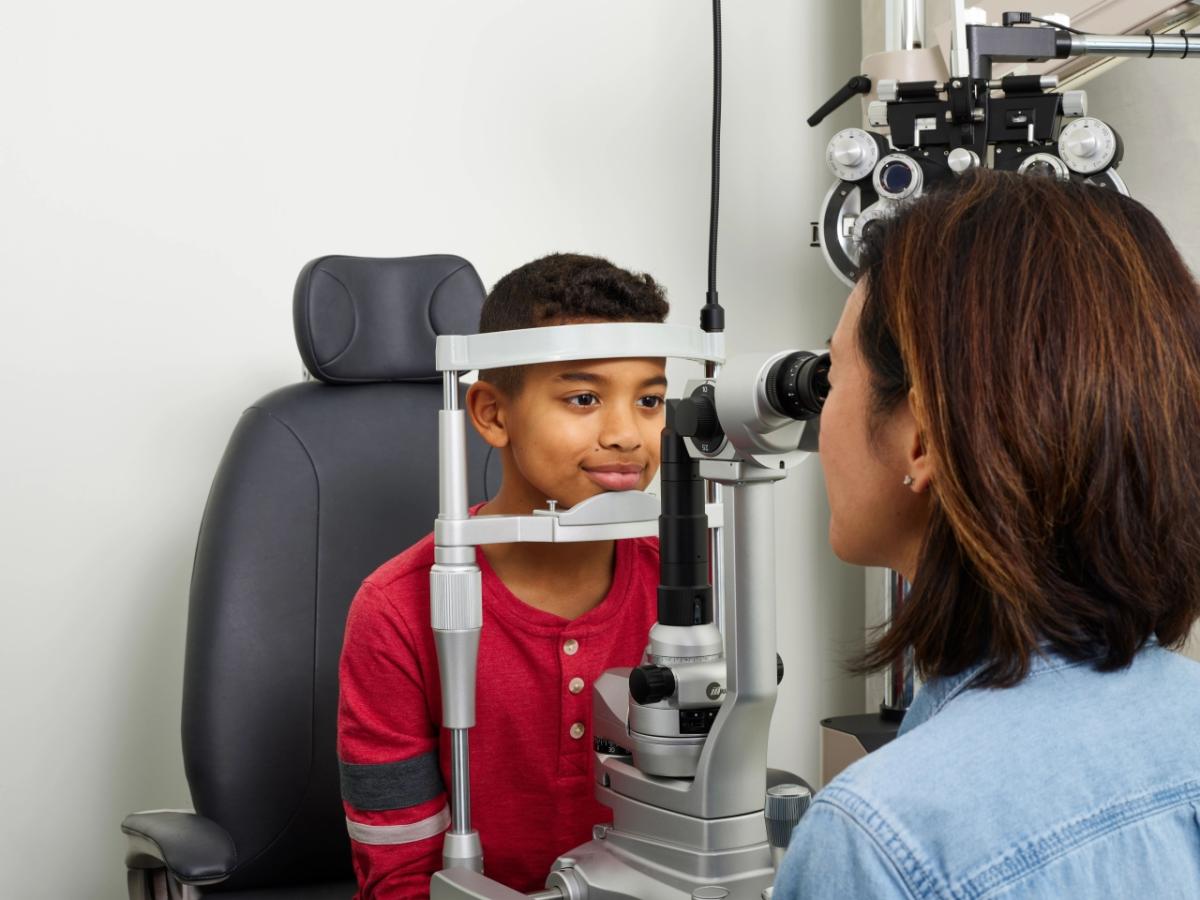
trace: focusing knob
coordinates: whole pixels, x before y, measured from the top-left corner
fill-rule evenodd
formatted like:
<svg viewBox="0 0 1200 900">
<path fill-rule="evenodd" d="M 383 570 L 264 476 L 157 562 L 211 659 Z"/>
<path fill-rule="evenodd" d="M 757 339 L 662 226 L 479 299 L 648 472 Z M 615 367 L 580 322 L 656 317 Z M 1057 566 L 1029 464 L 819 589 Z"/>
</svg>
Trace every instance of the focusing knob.
<svg viewBox="0 0 1200 900">
<path fill-rule="evenodd" d="M 676 684 L 673 672 L 667 667 L 648 664 L 634 668 L 630 671 L 629 682 L 631 696 L 640 705 L 652 704 L 668 698 L 675 692 Z"/>
<path fill-rule="evenodd" d="M 673 403 L 668 412 L 668 423 L 679 435 L 691 438 L 699 452 L 707 454 L 716 453 L 724 443 L 725 435 L 718 417 L 715 402 L 715 386 L 707 381 L 695 389 L 690 396 Z"/>
<path fill-rule="evenodd" d="M 791 838 L 791 833 L 811 804 L 812 796 L 808 788 L 799 784 L 780 784 L 767 788 L 764 811 L 768 841 L 773 848 L 786 848 Z"/>
<path fill-rule="evenodd" d="M 678 434 L 706 442 L 720 431 L 715 404 L 711 398 L 704 396 L 694 396 L 680 401 L 675 413 L 675 429 Z"/>
</svg>

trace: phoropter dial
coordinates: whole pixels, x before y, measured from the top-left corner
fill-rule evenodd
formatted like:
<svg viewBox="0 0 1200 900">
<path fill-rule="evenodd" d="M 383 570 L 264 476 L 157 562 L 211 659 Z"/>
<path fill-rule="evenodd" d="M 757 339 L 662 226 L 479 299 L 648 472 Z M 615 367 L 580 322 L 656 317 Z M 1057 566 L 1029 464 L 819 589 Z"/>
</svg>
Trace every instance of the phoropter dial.
<svg viewBox="0 0 1200 900">
<path fill-rule="evenodd" d="M 673 403 L 669 419 L 671 425 L 679 435 L 690 438 L 701 453 L 710 454 L 718 453 L 725 441 L 725 435 L 717 415 L 715 399 L 715 385 L 710 382 L 705 382 L 695 389 L 690 396 Z"/>
<path fill-rule="evenodd" d="M 657 703 L 673 695 L 676 690 L 676 680 L 670 667 L 647 664 L 631 669 L 629 679 L 630 693 L 635 702 L 644 705 Z"/>
<path fill-rule="evenodd" d="M 827 147 L 826 158 L 829 168 L 838 179 L 845 181 L 858 181 L 870 176 L 879 160 L 880 154 L 880 145 L 877 137 L 860 128 L 847 128 L 834 135 Z"/>
<path fill-rule="evenodd" d="M 1122 149 L 1121 139 L 1109 125 L 1094 117 L 1083 117 L 1070 122 L 1061 131 L 1058 143 L 1059 155 L 1072 172 L 1082 175 L 1092 175 L 1119 162 Z"/>
</svg>

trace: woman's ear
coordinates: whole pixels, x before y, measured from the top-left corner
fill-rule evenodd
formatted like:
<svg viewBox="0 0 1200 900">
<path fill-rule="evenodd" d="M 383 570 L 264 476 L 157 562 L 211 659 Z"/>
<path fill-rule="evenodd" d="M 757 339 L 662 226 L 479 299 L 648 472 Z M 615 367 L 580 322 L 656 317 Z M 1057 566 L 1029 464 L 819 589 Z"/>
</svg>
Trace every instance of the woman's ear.
<svg viewBox="0 0 1200 900">
<path fill-rule="evenodd" d="M 485 442 L 497 449 L 508 446 L 506 395 L 494 385 L 485 381 L 477 381 L 470 386 L 466 395 L 466 409 L 473 425 Z"/>
<path fill-rule="evenodd" d="M 934 477 L 934 462 L 925 438 L 927 431 L 925 411 L 919 395 L 914 387 L 909 389 L 907 400 L 912 426 L 911 432 L 906 439 L 906 457 L 905 462 L 908 475 L 905 482 L 913 492 L 919 494 L 927 491 Z"/>
</svg>

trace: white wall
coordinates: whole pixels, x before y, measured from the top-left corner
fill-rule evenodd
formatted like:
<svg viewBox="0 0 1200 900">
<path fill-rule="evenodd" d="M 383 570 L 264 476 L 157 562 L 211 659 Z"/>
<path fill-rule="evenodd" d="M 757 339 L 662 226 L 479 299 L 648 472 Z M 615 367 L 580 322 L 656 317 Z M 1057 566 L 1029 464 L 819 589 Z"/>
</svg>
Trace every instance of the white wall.
<svg viewBox="0 0 1200 900">
<path fill-rule="evenodd" d="M 1200 64 L 1192 60 L 1130 59 L 1085 84 L 1091 113 L 1116 128 L 1124 143 L 1124 159 L 1118 169 L 1132 196 L 1156 213 L 1193 272 L 1200 278 L 1200 218 L 1197 214 L 1197 200 L 1200 196 L 1200 174 L 1193 162 L 1200 143 L 1200 121 L 1196 116 L 1195 86 L 1200 80 Z M 1200 624 L 1196 625 L 1186 651 L 1192 657 L 1200 661 Z"/>
<path fill-rule="evenodd" d="M 5 311 L 5 440 L 0 440 L 3 626 L 0 630 L 0 797 L 0 863 L 7 897 L 116 899 L 124 894 L 118 822 L 128 810 L 188 805 L 178 738 L 185 605 L 193 544 L 209 482 L 229 431 L 245 403 L 300 374 L 290 323 L 291 285 L 301 264 L 319 254 L 401 255 L 443 251 L 468 256 L 488 284 L 514 266 L 556 248 L 596 252 L 655 274 L 669 287 L 677 321 L 692 322 L 703 297 L 707 225 L 710 46 L 709 5 L 688 0 L 563 2 L 217 2 L 198 6 L 126 1 L 102 4 L 69 1 L 8 7 L 0 47 L 4 129 L 0 130 L 0 299 Z M 726 98 L 720 283 L 733 349 L 816 344 L 830 334 L 845 295 L 807 239 L 827 179 L 821 156 L 825 141 L 853 112 L 810 132 L 801 119 L 854 70 L 860 53 L 857 4 L 726 3 Z M 861 644 L 861 576 L 833 561 L 824 546 L 825 503 L 815 460 L 780 490 L 781 645 L 790 664 L 771 750 L 772 762 L 815 776 L 818 717 L 859 710 L 862 686 L 840 675 L 838 661 Z"/>
</svg>

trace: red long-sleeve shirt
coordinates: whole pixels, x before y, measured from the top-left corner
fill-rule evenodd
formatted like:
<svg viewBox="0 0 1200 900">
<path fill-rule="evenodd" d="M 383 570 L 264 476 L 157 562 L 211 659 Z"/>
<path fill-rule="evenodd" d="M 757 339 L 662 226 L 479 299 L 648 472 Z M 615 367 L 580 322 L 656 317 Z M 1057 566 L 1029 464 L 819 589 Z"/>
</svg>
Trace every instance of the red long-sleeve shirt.
<svg viewBox="0 0 1200 900">
<path fill-rule="evenodd" d="M 541 889 L 553 859 L 590 838 L 593 824 L 611 821 L 611 811 L 595 800 L 592 773 L 591 697 L 593 681 L 608 668 L 639 665 L 655 618 L 658 556 L 656 539 L 617 541 L 612 586 L 602 603 L 571 622 L 523 603 L 506 588 L 479 551 L 477 558 L 482 574 L 484 622 L 479 649 L 476 726 L 470 730 L 472 819 L 483 844 L 485 874 L 525 893 Z M 429 572 L 435 558 L 431 535 L 381 567 L 365 581 L 351 606 L 341 660 L 338 744 L 344 804 L 361 900 L 427 898 L 431 875 L 441 868 L 442 835 L 449 825 L 446 788 L 450 783 L 449 734 L 441 730 L 440 678 L 430 621 Z"/>
</svg>

